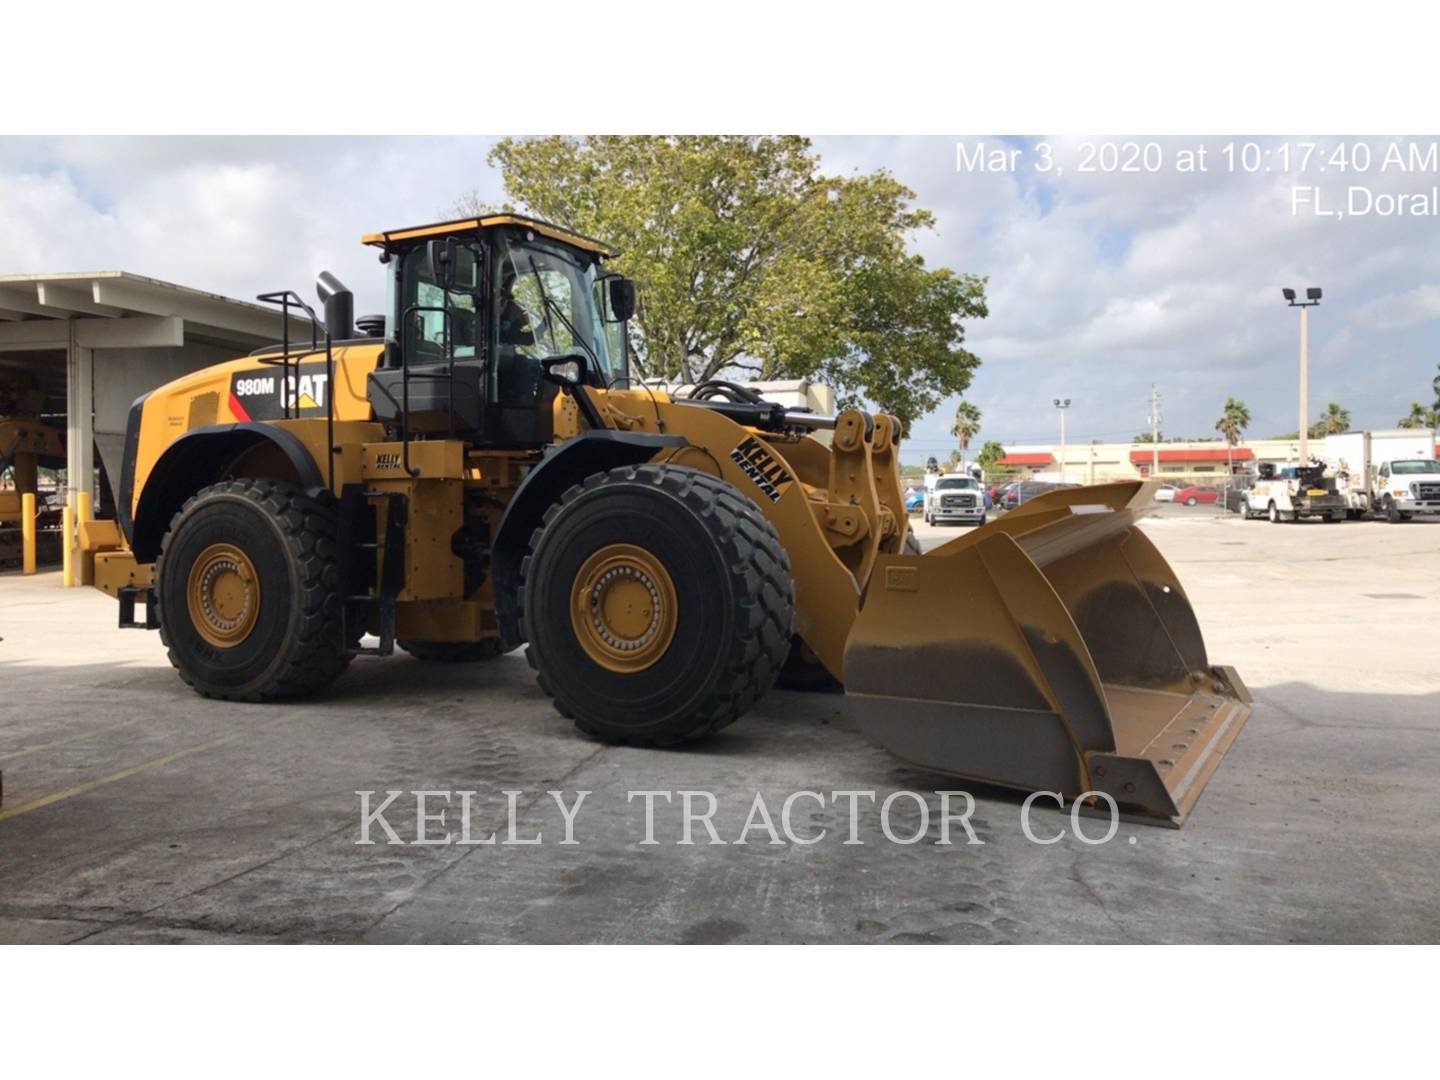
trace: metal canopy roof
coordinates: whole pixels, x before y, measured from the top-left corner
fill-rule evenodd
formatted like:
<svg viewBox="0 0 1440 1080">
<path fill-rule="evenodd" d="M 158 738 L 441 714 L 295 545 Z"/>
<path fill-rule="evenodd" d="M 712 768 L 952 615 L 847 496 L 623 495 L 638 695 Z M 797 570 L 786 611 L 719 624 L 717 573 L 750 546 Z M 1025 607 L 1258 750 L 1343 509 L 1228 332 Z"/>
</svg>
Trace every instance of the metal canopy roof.
<svg viewBox="0 0 1440 1080">
<path fill-rule="evenodd" d="M 56 320 L 84 320 L 87 324 L 82 345 L 109 347 L 182 344 L 187 335 L 241 347 L 278 341 L 282 336 L 282 317 L 278 308 L 222 296 L 118 270 L 88 272 L 0 275 L 0 343 L 22 344 L 32 340 L 38 348 L 57 333 Z M 308 319 L 291 317 L 291 338 L 308 340 L 312 328 Z M 145 320 L 143 325 L 128 320 Z"/>
<path fill-rule="evenodd" d="M 597 240 L 565 227 L 522 214 L 503 212 L 456 220 L 365 234 L 361 239 L 364 244 L 382 247 L 392 242 L 426 237 L 468 232 L 500 225 L 519 225 L 548 237 L 607 258 L 615 258 L 620 254 L 617 250 Z"/>
</svg>

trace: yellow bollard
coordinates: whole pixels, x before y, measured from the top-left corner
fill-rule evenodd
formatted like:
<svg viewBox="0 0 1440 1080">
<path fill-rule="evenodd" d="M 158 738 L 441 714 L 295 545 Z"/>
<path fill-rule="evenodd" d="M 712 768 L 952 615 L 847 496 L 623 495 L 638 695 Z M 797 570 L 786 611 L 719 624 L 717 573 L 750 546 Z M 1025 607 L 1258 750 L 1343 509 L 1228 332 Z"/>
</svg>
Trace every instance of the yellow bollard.
<svg viewBox="0 0 1440 1080">
<path fill-rule="evenodd" d="M 62 512 L 62 532 L 61 536 L 62 558 L 62 582 L 65 587 L 74 586 L 73 560 L 74 508 L 73 510 L 74 495 L 70 494 Z"/>
<path fill-rule="evenodd" d="M 80 535 L 84 524 L 92 520 L 90 492 L 81 490 L 76 495 L 75 552 L 72 573 L 76 583 L 83 586 L 93 584 L 93 561 L 81 548 Z"/>
<path fill-rule="evenodd" d="M 22 536 L 22 574 L 30 575 L 36 573 L 36 495 L 28 492 L 21 496 Z"/>
</svg>

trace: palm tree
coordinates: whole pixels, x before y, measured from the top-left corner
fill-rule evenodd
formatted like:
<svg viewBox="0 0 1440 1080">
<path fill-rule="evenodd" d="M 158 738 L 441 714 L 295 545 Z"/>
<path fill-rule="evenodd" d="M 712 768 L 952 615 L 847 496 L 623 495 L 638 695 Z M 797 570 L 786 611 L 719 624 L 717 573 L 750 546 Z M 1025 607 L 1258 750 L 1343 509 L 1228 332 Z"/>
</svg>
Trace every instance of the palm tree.
<svg viewBox="0 0 1440 1080">
<path fill-rule="evenodd" d="M 1348 430 L 1351 422 L 1351 412 L 1336 402 L 1330 402 L 1325 413 L 1310 428 L 1309 434 L 1314 437 L 1320 437 L 1330 434 L 1337 434 Z"/>
<path fill-rule="evenodd" d="M 961 471 L 964 471 L 966 452 L 971 441 L 979 432 L 981 424 L 981 411 L 973 404 L 963 400 L 957 405 L 954 422 L 949 432 L 958 440 L 960 452 L 960 461 Z"/>
<path fill-rule="evenodd" d="M 977 454 L 977 462 L 988 475 L 994 468 L 996 463 L 1004 457 L 1006 452 L 1001 443 L 994 440 L 986 441 Z"/>
<path fill-rule="evenodd" d="M 1239 442 L 1244 431 L 1249 425 L 1251 418 L 1248 408 L 1243 401 L 1228 396 L 1221 415 L 1214 428 L 1224 435 L 1227 445 L 1227 488 L 1230 482 L 1229 477 L 1233 475 L 1233 449 Z"/>
<path fill-rule="evenodd" d="M 1421 403 L 1412 402 L 1409 415 L 1399 421 L 1397 426 L 1403 428 L 1433 428 L 1440 427 L 1440 408 L 1425 408 Z"/>
</svg>

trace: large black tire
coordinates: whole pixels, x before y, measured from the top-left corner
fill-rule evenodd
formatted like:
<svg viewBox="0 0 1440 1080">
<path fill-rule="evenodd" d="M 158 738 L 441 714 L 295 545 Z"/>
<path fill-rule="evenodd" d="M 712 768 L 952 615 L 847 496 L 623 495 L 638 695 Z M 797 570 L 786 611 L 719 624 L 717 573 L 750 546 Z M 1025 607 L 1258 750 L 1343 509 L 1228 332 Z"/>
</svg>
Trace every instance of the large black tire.
<svg viewBox="0 0 1440 1080">
<path fill-rule="evenodd" d="M 1384 504 L 1384 511 L 1385 517 L 1388 523 L 1394 524 L 1402 522 L 1405 518 L 1391 497 L 1387 495 Z"/>
<path fill-rule="evenodd" d="M 795 594 L 788 558 L 775 529 L 752 502 L 725 481 L 695 469 L 647 463 L 596 474 L 570 489 L 547 512 L 521 568 L 522 620 L 528 642 L 527 657 L 554 706 L 583 732 L 607 742 L 646 746 L 674 745 L 708 736 L 742 716 L 772 685 L 789 649 Z M 663 652 L 642 670 L 618 671 L 597 662 L 578 635 L 571 614 L 572 591 L 586 563 L 602 549 L 637 548 L 662 568 L 674 590 L 674 624 Z"/>
<path fill-rule="evenodd" d="M 454 663 L 479 662 L 496 658 L 503 654 L 497 637 L 470 642 L 446 642 L 404 639 L 397 639 L 398 646 L 416 659 L 427 662 Z"/>
<path fill-rule="evenodd" d="M 189 499 L 171 521 L 155 566 L 161 636 L 172 664 L 187 683 L 204 696 L 242 701 L 260 701 L 314 693 L 331 683 L 347 666 L 351 655 L 341 642 L 341 594 L 335 537 L 337 510 L 333 500 L 314 499 L 289 482 L 239 479 L 208 486 Z M 190 614 L 190 574 L 198 559 L 216 545 L 230 545 L 251 562 L 258 585 L 258 603 L 248 634 L 231 646 L 218 647 L 203 636 Z"/>
</svg>

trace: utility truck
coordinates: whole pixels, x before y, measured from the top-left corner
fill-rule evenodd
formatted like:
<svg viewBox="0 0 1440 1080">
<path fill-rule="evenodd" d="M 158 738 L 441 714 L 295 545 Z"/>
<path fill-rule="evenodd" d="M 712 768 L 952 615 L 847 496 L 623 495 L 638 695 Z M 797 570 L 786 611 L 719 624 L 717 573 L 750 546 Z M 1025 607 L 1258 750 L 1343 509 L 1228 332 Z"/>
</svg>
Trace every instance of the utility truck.
<svg viewBox="0 0 1440 1080">
<path fill-rule="evenodd" d="M 1347 508 L 1347 498 L 1338 490 L 1336 477 L 1325 475 L 1328 470 L 1324 462 L 1313 460 L 1307 463 L 1291 462 L 1280 464 L 1264 462 L 1258 466 L 1256 481 L 1246 496 L 1245 513 L 1246 518 L 1265 517 L 1272 523 L 1293 522 L 1309 517 L 1320 517 L 1329 523 L 1345 520 Z"/>
<path fill-rule="evenodd" d="M 1326 454 L 1335 472 L 1351 517 L 1378 514 L 1393 523 L 1409 520 L 1416 514 L 1440 516 L 1440 464 L 1435 459 L 1436 431 L 1426 428 L 1349 432 L 1328 436 L 1325 443 Z"/>
</svg>

